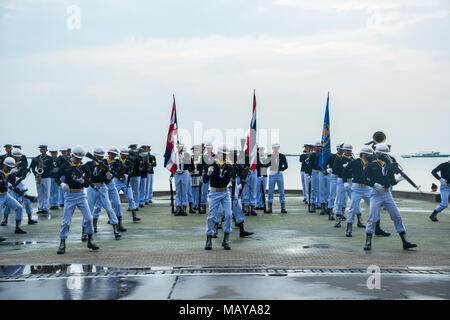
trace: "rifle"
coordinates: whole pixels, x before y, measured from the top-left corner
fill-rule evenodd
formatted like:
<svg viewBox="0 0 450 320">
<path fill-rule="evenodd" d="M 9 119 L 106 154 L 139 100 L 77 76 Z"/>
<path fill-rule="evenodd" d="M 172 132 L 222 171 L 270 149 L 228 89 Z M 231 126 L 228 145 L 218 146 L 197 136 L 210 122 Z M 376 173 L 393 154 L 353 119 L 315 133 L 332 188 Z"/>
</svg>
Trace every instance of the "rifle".
<svg viewBox="0 0 450 320">
<path fill-rule="evenodd" d="M 173 174 L 171 174 L 169 179 L 170 185 L 170 193 L 171 209 L 171 213 L 174 214 L 175 212 L 174 203 L 173 186 L 172 184 Z"/>
<path fill-rule="evenodd" d="M 412 180 L 406 173 L 404 173 L 403 169 L 398 162 L 394 162 L 390 156 L 387 157 L 390 163 L 390 165 L 395 166 L 398 171 L 399 174 L 412 186 L 417 190 L 421 192 L 422 192 L 420 189 L 421 186 L 419 184 L 419 186 L 415 183 Z"/>
<path fill-rule="evenodd" d="M 246 182 L 247 176 L 248 178 L 249 168 L 244 168 L 244 169 L 243 173 L 244 172 L 243 176 L 245 176 L 245 179 L 241 178 L 241 189 L 239 190 L 239 194 L 238 198 L 241 198 Z"/>
<path fill-rule="evenodd" d="M 81 178 L 85 179 L 85 173 L 82 172 L 78 167 L 74 166 L 72 166 L 72 164 L 68 159 L 64 158 L 62 158 L 65 163 L 69 166 L 71 170 L 75 172 L 76 175 L 80 178 Z M 91 188 L 98 192 L 98 190 L 96 186 L 89 180 L 91 179 L 86 179 L 88 184 Z"/>
<path fill-rule="evenodd" d="M 13 186 L 8 188 L 20 196 L 25 198 L 31 201 L 31 202 L 35 202 L 36 199 L 37 198 L 26 194 L 24 193 L 28 191 L 28 189 L 22 190 L 18 189 L 18 187 L 17 186 Z"/>
</svg>

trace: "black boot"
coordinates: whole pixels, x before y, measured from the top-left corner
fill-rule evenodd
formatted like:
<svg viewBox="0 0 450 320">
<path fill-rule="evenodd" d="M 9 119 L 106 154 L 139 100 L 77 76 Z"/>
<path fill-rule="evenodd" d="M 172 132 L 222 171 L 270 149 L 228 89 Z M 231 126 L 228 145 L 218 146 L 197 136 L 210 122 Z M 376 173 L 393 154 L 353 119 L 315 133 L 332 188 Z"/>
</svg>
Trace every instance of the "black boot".
<svg viewBox="0 0 450 320">
<path fill-rule="evenodd" d="M 341 226 L 342 216 L 340 215 L 336 215 L 336 222 L 334 226 L 336 228 L 340 228 Z"/>
<path fill-rule="evenodd" d="M 257 214 L 255 210 L 254 206 L 250 206 L 250 214 L 253 216 L 257 216 Z"/>
<path fill-rule="evenodd" d="M 141 220 L 141 219 L 136 216 L 136 211 L 134 210 L 132 210 L 132 216 L 133 222 L 137 222 Z"/>
<path fill-rule="evenodd" d="M 316 204 L 311 204 L 311 211 L 309 212 L 314 213 L 316 212 Z"/>
<path fill-rule="evenodd" d="M 322 203 L 321 206 L 321 210 L 320 215 L 326 215 L 327 211 L 326 213 L 326 207 L 325 203 Z"/>
<path fill-rule="evenodd" d="M 86 232 L 85 234 L 85 229 L 86 228 L 82 227 L 82 234 L 81 241 L 87 241 L 88 238 Z"/>
<path fill-rule="evenodd" d="M 217 238 L 219 227 L 219 223 L 215 223 L 214 228 L 214 236 L 213 234 L 212 238 Z"/>
<path fill-rule="evenodd" d="M 406 233 L 404 232 L 399 233 L 400 236 L 403 244 L 403 249 L 405 250 L 417 247 L 417 244 L 410 243 L 407 239 L 406 237 Z"/>
<path fill-rule="evenodd" d="M 186 208 L 188 207 L 185 206 L 180 207 L 182 208 L 181 215 L 182 216 L 187 216 Z"/>
<path fill-rule="evenodd" d="M 212 236 L 208 235 L 207 236 L 206 244 L 205 246 L 205 250 L 211 250 L 212 248 Z"/>
<path fill-rule="evenodd" d="M 390 233 L 386 232 L 385 231 L 381 229 L 380 225 L 380 221 L 378 221 L 376 222 L 375 235 L 380 236 L 386 236 L 384 237 L 390 236 Z"/>
<path fill-rule="evenodd" d="M 365 228 L 366 227 L 361 221 L 361 214 L 357 214 L 357 222 L 358 220 L 357 225 L 357 227 L 361 228 Z"/>
<path fill-rule="evenodd" d="M 65 252 L 66 247 L 65 244 L 65 239 L 61 239 L 60 241 L 60 245 L 57 251 L 57 254 L 64 254 Z"/>
<path fill-rule="evenodd" d="M 229 243 L 229 233 L 224 233 L 224 238 L 222 244 L 222 245 L 225 250 L 229 250 L 231 249 Z"/>
<path fill-rule="evenodd" d="M 287 212 L 286 208 L 285 203 L 281 203 L 281 213 L 286 214 Z"/>
<path fill-rule="evenodd" d="M 189 203 L 189 213 L 196 213 L 196 212 L 193 208 L 193 203 Z"/>
<path fill-rule="evenodd" d="M 128 230 L 124 228 L 122 224 L 122 217 L 117 217 L 118 221 L 118 228 L 117 228 L 119 232 L 125 232 Z"/>
<path fill-rule="evenodd" d="M 352 237 L 352 223 L 347 223 L 346 236 L 347 237 Z"/>
<path fill-rule="evenodd" d="M 181 212 L 182 212 L 181 206 L 177 206 L 174 214 L 176 216 L 181 216 Z"/>
<path fill-rule="evenodd" d="M 115 240 L 120 240 L 121 236 L 121 235 L 118 230 L 118 224 L 114 225 L 111 226 L 113 226 L 113 230 L 115 238 Z"/>
<path fill-rule="evenodd" d="M 371 250 L 371 244 L 372 238 L 372 234 L 368 233 L 366 233 L 366 240 L 364 248 L 364 250 L 368 251 Z"/>
<path fill-rule="evenodd" d="M 0 242 L 2 242 L 6 240 L 7 239 L 2 236 L 0 236 Z"/>
<path fill-rule="evenodd" d="M 202 214 L 206 214 L 206 205 L 202 205 L 201 204 L 199 213 Z"/>
<path fill-rule="evenodd" d="M 244 228 L 244 222 L 242 222 L 236 225 L 237 227 L 238 225 L 240 232 L 240 237 L 244 237 L 249 236 L 255 233 L 251 232 L 247 232 Z"/>
<path fill-rule="evenodd" d="M 430 216 L 429 219 L 434 222 L 438 222 L 439 220 L 437 219 L 437 215 L 438 213 L 435 209 Z M 2 224 L 3 226 L 3 221 Z"/>
<path fill-rule="evenodd" d="M 21 221 L 20 220 L 16 220 L 16 223 L 15 234 L 26 234 L 27 232 L 20 228 Z"/>
<path fill-rule="evenodd" d="M 93 221 L 94 234 L 95 233 L 97 233 L 97 225 L 98 219 L 94 218 Z"/>
<path fill-rule="evenodd" d="M 267 214 L 271 214 L 272 212 L 272 203 L 268 203 L 268 207 L 266 211 Z"/>
<path fill-rule="evenodd" d="M 334 209 L 330 208 L 327 210 L 328 212 L 329 217 L 328 220 L 333 221 L 335 220 L 333 210 Z"/>
<path fill-rule="evenodd" d="M 99 248 L 93 241 L 93 235 L 89 234 L 88 237 L 87 249 L 88 248 L 94 250 L 98 250 Z"/>
<path fill-rule="evenodd" d="M 38 222 L 32 219 L 32 214 L 28 214 L 28 224 L 31 225 L 37 224 Z"/>
<path fill-rule="evenodd" d="M 1 223 L 1 226 L 7 226 L 8 222 L 8 215 L 4 214 L 4 217 Z"/>
</svg>

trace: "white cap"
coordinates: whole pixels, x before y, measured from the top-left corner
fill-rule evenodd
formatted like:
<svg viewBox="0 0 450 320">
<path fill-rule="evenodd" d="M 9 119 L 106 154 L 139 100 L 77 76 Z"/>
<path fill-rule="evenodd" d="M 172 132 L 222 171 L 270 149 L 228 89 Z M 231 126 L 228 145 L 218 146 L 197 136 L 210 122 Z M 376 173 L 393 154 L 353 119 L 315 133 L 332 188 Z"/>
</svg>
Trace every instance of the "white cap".
<svg viewBox="0 0 450 320">
<path fill-rule="evenodd" d="M 280 147 L 280 144 L 277 142 L 276 142 L 272 144 L 272 148 Z"/>
<path fill-rule="evenodd" d="M 316 142 L 314 145 L 314 147 L 321 147 L 322 146 L 321 142 Z"/>
<path fill-rule="evenodd" d="M 126 147 L 122 147 L 120 150 L 120 154 L 127 155 L 129 155 L 129 149 Z"/>
<path fill-rule="evenodd" d="M 373 147 L 375 147 L 375 152 L 377 153 L 388 154 L 390 152 L 389 148 L 387 144 L 377 144 Z"/>
<path fill-rule="evenodd" d="M 9 167 L 14 168 L 16 164 L 15 160 L 11 157 L 8 157 L 4 160 L 4 164 L 8 166 Z"/>
<path fill-rule="evenodd" d="M 73 148 L 72 151 L 73 156 L 79 159 L 83 159 L 86 153 L 84 148 L 83 147 L 78 145 Z"/>
<path fill-rule="evenodd" d="M 223 146 L 219 146 L 217 149 L 217 152 L 220 153 L 225 154 L 229 154 L 228 150 L 227 152 L 227 148 L 224 144 Z"/>
<path fill-rule="evenodd" d="M 113 153 L 117 155 L 120 153 L 118 148 L 114 146 L 113 146 L 108 149 L 108 153 Z"/>
<path fill-rule="evenodd" d="M 367 145 L 364 145 L 361 149 L 360 153 L 371 154 L 373 154 L 373 150 L 371 146 Z"/>
<path fill-rule="evenodd" d="M 213 148 L 213 146 L 211 142 L 209 141 L 205 143 L 205 148 Z"/>
<path fill-rule="evenodd" d="M 15 149 L 12 150 L 11 153 L 13 157 L 21 157 L 22 155 L 22 153 L 20 149 L 15 148 Z"/>
<path fill-rule="evenodd" d="M 336 149 L 342 149 L 342 148 L 344 144 L 345 143 L 339 143 L 336 145 Z"/>
<path fill-rule="evenodd" d="M 62 147 L 60 147 L 60 151 L 63 152 L 67 151 L 70 149 L 68 147 L 64 146 Z"/>
<path fill-rule="evenodd" d="M 105 155 L 105 151 L 103 147 L 99 146 L 96 146 L 93 151 L 93 154 L 96 156 L 103 156 Z"/>
<path fill-rule="evenodd" d="M 351 151 L 353 150 L 353 146 L 351 144 L 347 143 L 346 143 L 340 148 L 343 150 Z"/>
</svg>

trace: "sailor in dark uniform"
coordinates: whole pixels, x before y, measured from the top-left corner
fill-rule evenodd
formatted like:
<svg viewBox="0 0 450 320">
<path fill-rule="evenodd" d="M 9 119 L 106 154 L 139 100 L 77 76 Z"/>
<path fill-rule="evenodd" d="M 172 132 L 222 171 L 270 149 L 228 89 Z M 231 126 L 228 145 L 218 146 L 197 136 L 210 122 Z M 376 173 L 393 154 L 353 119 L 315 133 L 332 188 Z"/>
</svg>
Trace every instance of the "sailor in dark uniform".
<svg viewBox="0 0 450 320">
<path fill-rule="evenodd" d="M 49 207 L 51 184 L 51 171 L 53 168 L 53 161 L 51 157 L 47 154 L 47 150 L 48 150 L 46 145 L 39 145 L 40 155 L 32 159 L 30 167 L 34 176 L 35 174 L 37 192 L 38 196 L 38 214 L 42 213 L 45 214 L 49 212 Z"/>
<path fill-rule="evenodd" d="M 343 176 L 343 171 L 349 163 L 353 160 L 352 153 L 353 148 L 351 144 L 346 143 L 341 147 L 344 152 L 343 156 L 339 158 L 336 158 L 333 164 L 332 171 L 333 173 L 337 174 L 337 184 L 336 191 L 337 195 L 336 204 L 336 223 L 334 227 L 339 228 L 341 227 L 341 222 L 345 217 L 345 209 L 347 205 L 347 201 L 351 196 L 351 188 L 346 190 L 344 187 Z"/>
<path fill-rule="evenodd" d="M 450 193 L 450 159 L 449 161 L 442 163 L 432 170 L 432 174 L 435 178 L 439 180 L 441 185 L 440 188 L 441 203 L 437 206 L 429 217 L 432 221 L 437 222 L 438 220 L 436 215 L 448 207 L 448 201 Z M 440 171 L 440 175 L 438 174 Z"/>
<path fill-rule="evenodd" d="M 204 146 L 205 150 L 203 154 L 203 174 L 206 174 L 206 167 L 214 163 L 215 155 L 213 152 L 213 146 L 211 142 L 207 142 Z M 206 212 L 206 207 L 208 198 L 209 182 L 210 184 L 209 179 L 207 183 L 202 183 L 201 192 L 201 196 L 200 209 L 201 213 L 205 214 Z"/>
<path fill-rule="evenodd" d="M 257 157 L 257 161 L 256 168 L 258 181 L 257 190 L 257 197 L 256 210 L 266 210 L 264 200 L 262 196 L 266 194 L 267 184 L 268 170 L 270 166 L 270 158 L 264 155 L 264 147 L 258 145 L 257 150 L 258 152 Z"/>
<path fill-rule="evenodd" d="M 6 154 L 0 156 L 0 169 L 1 167 L 2 169 L 4 160 L 8 157 L 12 157 L 12 153 L 13 145 L 11 144 L 5 144 L 4 146 L 6 153 Z"/>
<path fill-rule="evenodd" d="M 312 209 L 311 212 L 315 212 L 315 208 L 319 206 L 319 174 L 320 170 L 319 163 L 319 159 L 321 148 L 321 142 L 315 143 L 313 151 L 309 155 L 307 162 L 308 165 L 306 170 L 308 177 L 311 181 L 311 188 L 309 197 L 311 198 L 311 205 Z"/>
<path fill-rule="evenodd" d="M 399 173 L 399 169 L 397 164 L 393 162 L 389 156 L 389 147 L 385 144 L 376 144 L 375 151 L 376 161 L 371 162 L 364 170 L 360 181 L 373 188 L 370 199 L 370 214 L 366 228 L 366 242 L 363 250 L 371 250 L 372 236 L 375 230 L 376 223 L 380 214 L 380 208 L 382 204 L 389 213 L 392 221 L 394 222 L 395 227 L 401 238 L 404 250 L 417 247 L 417 245 L 409 242 L 406 237 L 406 230 L 404 226 L 398 209 L 389 188 L 403 180 L 403 177 L 396 179 L 394 175 Z"/>
<path fill-rule="evenodd" d="M 329 220 L 334 220 L 333 209 L 335 206 L 336 197 L 337 181 L 338 175 L 333 172 L 332 168 L 334 163 L 337 158 L 341 158 L 343 154 L 342 145 L 343 147 L 344 143 L 339 143 L 336 147 L 337 153 L 333 154 L 327 159 L 326 164 L 328 174 L 329 182 L 329 195 L 327 209 L 327 213 L 329 216 Z"/>
<path fill-rule="evenodd" d="M 306 205 L 308 202 L 308 190 L 309 186 L 308 181 L 308 176 L 306 172 L 307 166 L 307 160 L 312 150 L 313 145 L 309 144 L 304 144 L 303 147 L 304 148 L 303 153 L 300 155 L 299 160 L 300 164 L 301 162 L 301 181 L 303 197 L 303 201 Z"/>
<path fill-rule="evenodd" d="M 202 152 L 201 145 L 194 145 L 192 148 L 191 164 L 190 168 L 190 172 L 192 195 L 192 205 L 190 202 L 189 205 L 190 206 L 189 211 L 190 213 L 194 213 L 198 210 L 198 213 L 202 213 L 200 209 L 200 203 L 199 203 L 201 192 L 200 187 L 201 189 L 201 181 L 203 173 Z"/>
<path fill-rule="evenodd" d="M 151 146 L 148 146 L 147 151 L 148 149 L 149 157 L 149 167 L 148 184 L 147 203 L 152 203 L 153 198 L 153 194 L 154 174 L 154 169 L 157 165 L 156 157 L 155 156 L 151 154 Z"/>
<path fill-rule="evenodd" d="M 59 200 L 60 192 L 60 188 L 56 182 L 55 181 L 56 176 L 58 172 L 58 149 L 56 148 L 50 148 L 50 150 L 49 150 L 52 160 L 52 164 L 53 166 L 51 170 L 50 177 L 51 182 L 50 185 L 50 210 L 58 210 L 60 201 Z"/>
</svg>

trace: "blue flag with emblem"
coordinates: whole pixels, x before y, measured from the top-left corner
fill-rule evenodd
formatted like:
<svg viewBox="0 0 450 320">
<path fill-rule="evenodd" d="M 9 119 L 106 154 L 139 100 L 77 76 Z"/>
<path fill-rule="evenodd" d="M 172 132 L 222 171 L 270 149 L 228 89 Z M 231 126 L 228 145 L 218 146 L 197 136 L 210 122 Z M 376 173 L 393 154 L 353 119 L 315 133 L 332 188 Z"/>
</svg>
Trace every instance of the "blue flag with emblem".
<svg viewBox="0 0 450 320">
<path fill-rule="evenodd" d="M 329 91 L 328 93 L 325 114 L 322 132 L 321 145 L 321 152 L 319 158 L 319 165 L 323 172 L 323 165 L 327 159 L 331 154 L 331 146 L 330 129 L 329 108 Z"/>
</svg>

